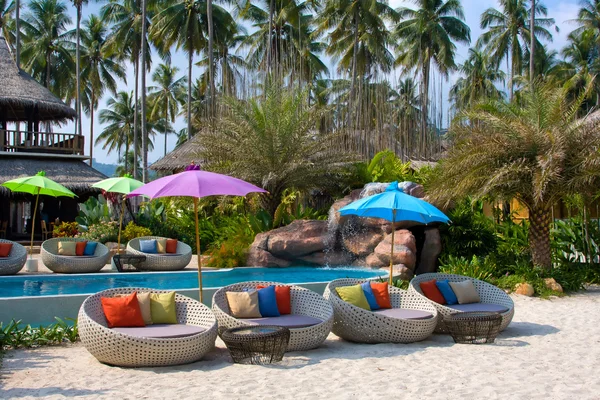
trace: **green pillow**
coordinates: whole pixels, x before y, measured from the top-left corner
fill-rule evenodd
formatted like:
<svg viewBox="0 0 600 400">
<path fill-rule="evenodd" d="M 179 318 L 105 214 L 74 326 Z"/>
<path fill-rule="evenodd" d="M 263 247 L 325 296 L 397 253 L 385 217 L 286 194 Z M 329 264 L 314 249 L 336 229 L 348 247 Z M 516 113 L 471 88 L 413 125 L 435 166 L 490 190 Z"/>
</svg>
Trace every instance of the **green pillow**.
<svg viewBox="0 0 600 400">
<path fill-rule="evenodd" d="M 372 311 L 362 289 L 361 285 L 357 285 L 340 287 L 335 288 L 340 298 L 346 302 L 369 311 Z"/>
<path fill-rule="evenodd" d="M 175 292 L 170 292 L 162 294 L 155 293 L 151 293 L 150 297 L 151 315 L 153 324 L 177 324 L 176 306 L 175 303 Z"/>
</svg>

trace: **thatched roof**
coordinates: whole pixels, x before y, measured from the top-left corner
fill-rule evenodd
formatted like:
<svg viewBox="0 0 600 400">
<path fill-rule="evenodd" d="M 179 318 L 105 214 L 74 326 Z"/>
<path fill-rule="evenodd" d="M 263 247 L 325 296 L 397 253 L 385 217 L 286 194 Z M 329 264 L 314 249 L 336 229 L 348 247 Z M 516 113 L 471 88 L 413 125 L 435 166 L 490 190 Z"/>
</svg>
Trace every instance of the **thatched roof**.
<svg viewBox="0 0 600 400">
<path fill-rule="evenodd" d="M 0 109 L 6 113 L 4 117 L 9 122 L 27 121 L 27 117 L 25 113 L 26 108 L 33 109 L 37 109 L 37 113 L 33 119 L 40 121 L 62 121 L 66 119 L 72 119 L 76 117 L 76 111 L 69 107 L 47 89 L 22 70 L 18 69 L 12 55 L 4 38 L 0 36 Z"/>
<path fill-rule="evenodd" d="M 91 185 L 107 177 L 87 164 L 80 160 L 75 159 L 27 157 L 23 156 L 16 157 L 12 156 L 0 156 L 0 183 L 16 178 L 35 175 L 38 171 L 45 171 L 47 177 L 61 184 L 77 194 L 84 193 L 91 190 Z M 7 194 L 8 190 L 2 187 L 0 194 Z"/>
<path fill-rule="evenodd" d="M 198 134 L 177 147 L 172 151 L 152 165 L 149 168 L 156 171 L 164 173 L 169 173 L 180 172 L 186 167 L 193 163 L 199 165 L 203 165 L 203 160 L 198 159 L 198 153 L 200 149 L 200 134 Z"/>
</svg>

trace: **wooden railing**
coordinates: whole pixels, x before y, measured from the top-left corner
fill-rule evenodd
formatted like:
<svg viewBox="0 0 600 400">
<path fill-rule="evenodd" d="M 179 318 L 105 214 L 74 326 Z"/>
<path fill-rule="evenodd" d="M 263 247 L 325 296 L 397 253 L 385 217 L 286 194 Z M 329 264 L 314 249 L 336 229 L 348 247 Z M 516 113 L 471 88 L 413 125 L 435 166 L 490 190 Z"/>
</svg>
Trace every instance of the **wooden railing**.
<svg viewBox="0 0 600 400">
<path fill-rule="evenodd" d="M 11 152 L 48 153 L 57 154 L 84 155 L 84 136 L 80 135 L 65 133 L 43 132 L 35 132 L 4 130 L 0 130 L 0 151 Z"/>
</svg>

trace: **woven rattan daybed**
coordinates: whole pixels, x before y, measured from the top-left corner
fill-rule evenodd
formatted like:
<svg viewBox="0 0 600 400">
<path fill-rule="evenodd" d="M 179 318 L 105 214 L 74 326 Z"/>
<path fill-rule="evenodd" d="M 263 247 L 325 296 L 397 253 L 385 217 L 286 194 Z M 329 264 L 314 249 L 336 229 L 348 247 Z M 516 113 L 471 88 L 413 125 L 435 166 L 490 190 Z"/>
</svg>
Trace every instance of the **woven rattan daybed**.
<svg viewBox="0 0 600 400">
<path fill-rule="evenodd" d="M 208 307 L 193 299 L 179 294 L 175 296 L 177 319 L 178 323 L 187 326 L 199 327 L 198 333 L 181 337 L 145 337 L 139 334 L 133 335 L 122 333 L 108 327 L 100 301 L 100 297 L 110 297 L 120 294 L 129 294 L 134 291 L 141 292 L 166 293 L 168 292 L 142 288 L 117 288 L 100 292 L 89 297 L 85 300 L 80 309 L 78 319 L 79 332 L 82 343 L 91 354 L 101 362 L 112 365 L 127 367 L 144 367 L 178 365 L 197 361 L 214 348 L 217 332 L 217 323 L 214 315 Z M 155 324 L 148 327 L 156 327 Z"/>
<path fill-rule="evenodd" d="M 26 261 L 27 257 L 27 252 L 26 248 L 18 243 L 3 239 L 0 239 L 0 243 L 12 243 L 12 248 L 8 256 L 9 257 L 0 257 L 0 275 L 12 275 L 18 273 L 23 267 Z"/>
<path fill-rule="evenodd" d="M 355 279 L 337 279 L 328 284 L 324 292 L 324 297 L 330 301 L 334 310 L 334 324 L 332 330 L 337 336 L 349 341 L 363 343 L 409 343 L 424 340 L 432 334 L 436 326 L 438 313 L 435 308 L 429 302 L 408 292 L 392 286 L 388 286 L 392 309 L 383 309 L 375 311 L 370 311 L 353 305 L 341 299 L 334 288 L 365 283 L 367 280 Z"/>
<path fill-rule="evenodd" d="M 409 286 L 409 292 L 413 293 L 435 306 L 439 313 L 438 324 L 436 328 L 436 332 L 441 333 L 447 333 L 448 331 L 443 321 L 444 317 L 456 313 L 467 311 L 486 311 L 497 312 L 502 315 L 502 322 L 500 327 L 500 331 L 504 330 L 510 323 L 514 314 L 514 303 L 510 296 L 499 288 L 486 282 L 480 280 L 465 276 L 451 274 L 433 273 L 427 273 L 416 276 L 412 279 Z M 469 304 L 450 306 L 442 305 L 428 299 L 423 293 L 419 283 L 432 280 L 447 280 L 451 282 L 458 282 L 468 280 L 472 281 L 480 297 L 480 303 Z"/>
<path fill-rule="evenodd" d="M 316 320 L 313 325 L 304 327 L 290 327 L 290 339 L 287 351 L 309 350 L 318 347 L 324 342 L 331 330 L 333 322 L 333 310 L 330 303 L 317 293 L 302 287 L 290 285 L 291 299 L 291 316 L 299 318 L 305 317 Z M 252 325 L 279 325 L 277 319 L 282 317 L 282 323 L 286 316 L 254 320 L 238 319 L 231 316 L 227 299 L 226 292 L 231 291 L 239 292 L 250 289 L 255 289 L 259 285 L 267 286 L 272 285 L 283 285 L 279 283 L 254 281 L 230 285 L 217 290 L 212 298 L 212 309 L 218 321 L 220 330 Z"/>
<path fill-rule="evenodd" d="M 43 242 L 40 250 L 42 261 L 47 268 L 56 273 L 90 273 L 99 272 L 109 261 L 110 257 L 110 253 L 107 247 L 101 243 L 97 243 L 96 249 L 93 256 L 66 256 L 58 254 L 58 241 L 67 242 L 81 242 L 87 240 L 78 238 L 52 238 Z"/>
<path fill-rule="evenodd" d="M 192 248 L 183 242 L 178 241 L 176 253 L 172 254 L 153 254 L 142 252 L 140 251 L 139 240 L 163 239 L 167 238 L 152 236 L 147 236 L 131 239 L 127 245 L 127 254 L 142 255 L 146 257 L 146 261 L 142 262 L 136 266 L 137 269 L 145 271 L 169 271 L 182 270 L 190 263 L 192 256 Z"/>
</svg>

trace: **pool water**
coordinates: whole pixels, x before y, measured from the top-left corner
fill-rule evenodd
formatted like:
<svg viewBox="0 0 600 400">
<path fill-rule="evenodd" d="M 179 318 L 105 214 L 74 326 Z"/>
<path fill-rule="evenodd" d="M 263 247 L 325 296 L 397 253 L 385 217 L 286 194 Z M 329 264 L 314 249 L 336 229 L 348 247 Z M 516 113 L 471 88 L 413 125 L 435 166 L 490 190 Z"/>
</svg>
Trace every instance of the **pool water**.
<svg viewBox="0 0 600 400">
<path fill-rule="evenodd" d="M 74 294 L 92 294 L 106 289 L 122 287 L 142 287 L 162 290 L 193 289 L 198 287 L 197 271 L 187 271 L 183 272 L 125 273 L 110 273 L 67 275 L 47 275 L 0 277 L 0 298 L 13 297 L 69 295 Z M 334 268 L 291 267 L 287 268 L 239 268 L 230 270 L 214 271 L 203 271 L 203 288 L 217 288 L 240 282 L 257 280 L 278 282 L 287 284 L 300 283 L 328 282 L 335 279 L 344 278 L 364 278 L 385 277 L 385 273 L 368 269 L 346 268 L 338 267 Z"/>
</svg>

